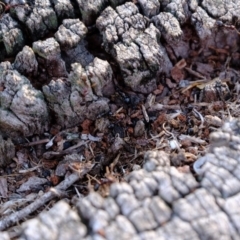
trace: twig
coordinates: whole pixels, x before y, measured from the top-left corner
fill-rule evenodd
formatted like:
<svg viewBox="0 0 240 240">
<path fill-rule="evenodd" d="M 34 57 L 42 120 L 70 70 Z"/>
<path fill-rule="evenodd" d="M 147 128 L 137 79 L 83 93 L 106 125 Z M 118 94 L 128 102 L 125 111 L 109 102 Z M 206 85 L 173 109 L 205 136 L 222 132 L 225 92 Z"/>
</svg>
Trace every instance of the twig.
<svg viewBox="0 0 240 240">
<path fill-rule="evenodd" d="M 133 161 L 139 157 L 139 156 L 143 156 L 144 154 L 144 152 L 140 152 L 134 156 L 129 162 L 132 163 L 132 161 Z"/>
<path fill-rule="evenodd" d="M 122 108 L 124 107 L 121 107 L 112 115 L 115 116 L 124 109 Z"/>
<path fill-rule="evenodd" d="M 42 166 L 43 165 L 37 165 L 37 166 L 27 169 L 25 169 L 19 170 L 19 173 L 27 173 L 33 171 L 34 171 Z"/>
<path fill-rule="evenodd" d="M 206 78 L 201 74 L 196 71 L 192 70 L 191 68 L 185 67 L 185 70 L 188 70 L 186 71 L 194 76 L 205 80 Z"/>
<path fill-rule="evenodd" d="M 162 127 L 166 134 L 172 136 L 172 138 L 174 138 L 174 134 L 167 130 L 165 127 L 166 122 L 164 122 L 162 126 Z"/>
<path fill-rule="evenodd" d="M 174 147 L 175 145 L 177 149 L 180 150 L 180 145 L 177 139 L 174 134 L 169 131 L 165 128 L 165 123 L 167 122 L 164 122 L 162 126 L 163 130 L 165 131 L 166 135 L 171 136 L 174 141 Z M 172 149 L 172 142 L 169 141 L 170 146 Z"/>
<path fill-rule="evenodd" d="M 49 141 L 49 139 L 41 139 L 43 140 L 39 140 L 34 142 L 30 142 L 23 144 L 21 144 L 22 147 L 26 147 L 38 145 L 46 143 L 50 142 Z"/>
<path fill-rule="evenodd" d="M 149 121 L 149 117 L 147 113 L 146 109 L 144 105 L 140 106 L 142 107 L 142 110 L 144 118 L 148 124 Z"/>
<path fill-rule="evenodd" d="M 201 121 L 201 126 L 200 124 L 199 129 L 202 129 L 204 126 L 204 118 L 200 112 L 198 112 L 194 107 L 193 109 L 193 113 L 197 115 L 200 119 Z"/>
<path fill-rule="evenodd" d="M 112 174 L 114 168 L 118 162 L 121 154 L 120 152 L 111 164 L 110 163 L 110 168 Z"/>
<path fill-rule="evenodd" d="M 87 163 L 88 164 L 84 164 L 82 168 L 78 171 L 73 173 L 58 185 L 56 187 L 52 188 L 46 193 L 29 205 L 19 211 L 1 219 L 0 222 L 0 231 L 2 231 L 9 227 L 14 225 L 35 211 L 54 198 L 59 196 L 60 194 L 61 196 L 61 192 L 66 190 L 67 189 L 74 183 L 78 180 L 82 178 L 85 174 L 91 170 L 92 165 Z"/>
<path fill-rule="evenodd" d="M 58 152 L 50 151 L 46 152 L 43 154 L 43 158 L 48 159 L 48 160 L 53 158 L 56 157 L 60 157 L 67 154 L 71 154 L 72 153 L 72 149 L 73 150 L 80 147 L 84 145 L 86 145 L 91 141 L 80 141 L 80 142 L 73 146 L 68 148 L 65 150 Z"/>
<path fill-rule="evenodd" d="M 150 133 L 151 138 L 147 139 L 150 140 L 151 140 L 162 137 L 165 133 L 166 132 L 162 131 L 160 133 L 154 136 L 154 135 Z"/>
</svg>

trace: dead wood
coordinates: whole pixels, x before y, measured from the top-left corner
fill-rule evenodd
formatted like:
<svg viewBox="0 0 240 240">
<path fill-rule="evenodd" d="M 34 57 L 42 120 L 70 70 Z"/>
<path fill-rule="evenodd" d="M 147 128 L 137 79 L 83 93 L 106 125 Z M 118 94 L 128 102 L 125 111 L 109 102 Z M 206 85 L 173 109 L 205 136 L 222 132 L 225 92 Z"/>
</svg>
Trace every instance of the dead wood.
<svg viewBox="0 0 240 240">
<path fill-rule="evenodd" d="M 42 196 L 32 203 L 19 211 L 12 214 L 0 220 L 0 231 L 4 230 L 9 227 L 12 226 L 28 216 L 39 208 L 41 207 L 48 202 L 56 197 L 60 197 L 63 191 L 67 189 L 71 186 L 78 180 L 82 178 L 85 174 L 91 170 L 91 164 L 82 164 L 83 167 L 69 176 L 63 181 L 58 185 L 56 187 L 52 188 L 46 193 L 42 195 Z"/>
</svg>

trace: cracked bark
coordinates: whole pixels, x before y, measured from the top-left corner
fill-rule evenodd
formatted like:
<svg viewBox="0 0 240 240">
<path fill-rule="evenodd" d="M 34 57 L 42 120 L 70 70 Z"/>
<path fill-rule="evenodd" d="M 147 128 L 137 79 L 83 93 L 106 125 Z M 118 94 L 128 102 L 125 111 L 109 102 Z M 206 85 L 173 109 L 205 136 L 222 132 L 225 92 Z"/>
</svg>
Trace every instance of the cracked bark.
<svg viewBox="0 0 240 240">
<path fill-rule="evenodd" d="M 25 1 L 29 5 L 15 7 L 8 13 L 4 13 L 0 20 L 0 60 L 13 56 L 14 62 L 2 62 L 0 66 L 0 85 L 4 87 L 0 94 L 0 133 L 5 137 L 29 136 L 41 133 L 48 129 L 48 124 L 51 120 L 49 110 L 54 113 L 57 123 L 63 127 L 76 126 L 86 117 L 94 120 L 100 115 L 109 111 L 108 98 L 109 90 L 114 91 L 113 82 L 114 73 L 106 59 L 96 58 L 89 50 L 87 39 L 88 32 L 95 23 L 102 38 L 102 46 L 120 68 L 122 78 L 126 86 L 137 92 L 148 93 L 155 89 L 159 73 L 168 75 L 171 67 L 180 58 L 185 58 L 191 49 L 203 47 L 203 54 L 208 55 L 210 51 L 208 47 L 213 45 L 217 48 L 228 46 L 233 53 L 238 51 L 239 33 L 233 28 L 223 28 L 217 24 L 221 21 L 230 25 L 235 24 L 234 19 L 240 16 L 240 1 L 220 2 L 216 0 L 205 0 L 200 3 L 196 0 L 148 1 L 140 0 L 137 6 L 128 1 L 80 1 L 75 1 L 40 0 L 36 1 Z M 212 146 L 209 153 L 205 156 L 204 164 L 201 168 L 201 179 L 197 183 L 192 176 L 179 173 L 174 167 L 170 167 L 168 156 L 162 152 L 146 152 L 144 169 L 132 172 L 125 183 L 112 185 L 109 198 L 104 199 L 93 193 L 78 202 L 78 214 L 65 203 L 60 203 L 45 213 L 23 225 L 21 239 L 59 239 L 69 233 L 72 239 L 90 239 L 94 238 L 105 239 L 128 239 L 190 239 L 238 239 L 240 234 L 239 215 L 240 190 L 239 167 L 239 121 L 234 121 L 225 124 L 222 131 L 212 135 Z M 11 156 L 5 154 L 10 147 L 14 151 L 9 142 L 4 139 L 1 146 L 3 159 L 0 159 L 1 166 L 7 164 Z M 192 43 L 188 42 L 186 32 L 188 23 L 197 36 L 196 41 Z M 61 214 L 59 208 L 66 209 L 69 215 Z M 1 239 L 7 239 L 6 234 L 0 233 Z M 14 0 L 6 3 L 20 3 L 25 2 Z M 67 227 L 70 220 L 73 228 Z M 52 221 L 54 216 L 59 222 Z M 171 48 L 171 56 L 167 48 Z M 110 90 L 106 88 L 111 85 Z"/>
</svg>

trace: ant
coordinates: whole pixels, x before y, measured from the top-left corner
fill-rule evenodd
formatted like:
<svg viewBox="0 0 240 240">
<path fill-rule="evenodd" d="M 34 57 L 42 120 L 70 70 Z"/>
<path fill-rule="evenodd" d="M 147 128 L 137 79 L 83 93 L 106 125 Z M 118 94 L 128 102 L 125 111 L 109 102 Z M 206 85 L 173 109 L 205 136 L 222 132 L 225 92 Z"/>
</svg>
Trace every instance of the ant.
<svg viewBox="0 0 240 240">
<path fill-rule="evenodd" d="M 236 27 L 235 25 L 231 24 L 226 24 L 222 21 L 221 20 L 217 20 L 215 24 L 216 24 L 217 27 L 221 27 L 232 30 L 236 31 L 239 36 L 240 34 L 240 33 Z"/>
<path fill-rule="evenodd" d="M 1 19 L 3 15 L 12 8 L 14 8 L 20 6 L 25 6 L 25 3 L 13 4 L 15 5 L 5 4 L 4 2 L 0 1 L 0 17 Z"/>
</svg>

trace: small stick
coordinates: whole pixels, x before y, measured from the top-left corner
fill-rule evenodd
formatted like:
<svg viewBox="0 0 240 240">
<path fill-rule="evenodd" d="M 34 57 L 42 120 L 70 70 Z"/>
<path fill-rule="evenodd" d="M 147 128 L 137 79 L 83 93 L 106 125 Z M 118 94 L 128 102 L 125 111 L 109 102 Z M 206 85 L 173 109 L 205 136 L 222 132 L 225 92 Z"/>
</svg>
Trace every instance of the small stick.
<svg viewBox="0 0 240 240">
<path fill-rule="evenodd" d="M 148 124 L 149 121 L 149 117 L 147 113 L 146 109 L 144 105 L 141 105 L 144 118 Z"/>
<path fill-rule="evenodd" d="M 163 129 L 168 136 L 170 135 L 171 136 L 173 140 L 175 140 L 176 145 L 178 150 L 180 150 L 180 145 L 177 139 L 174 134 L 169 131 L 165 128 L 165 123 L 167 122 L 164 122 L 162 126 Z"/>
<path fill-rule="evenodd" d="M 204 118 L 200 112 L 198 112 L 194 107 L 193 112 L 193 113 L 197 115 L 200 119 L 201 121 L 201 125 L 199 127 L 200 129 L 204 127 Z"/>
<path fill-rule="evenodd" d="M 40 167 L 41 167 L 41 165 L 37 165 L 37 166 L 27 169 L 25 169 L 19 170 L 19 173 L 23 173 L 21 174 L 26 173 L 33 171 L 34 171 Z"/>
<path fill-rule="evenodd" d="M 110 163 L 110 168 L 112 174 L 114 168 L 118 162 L 121 154 L 120 152 L 111 164 Z"/>
<path fill-rule="evenodd" d="M 68 148 L 67 149 L 60 152 L 49 151 L 44 153 L 43 156 L 43 158 L 48 159 L 48 160 L 53 158 L 56 157 L 60 157 L 67 154 L 71 154 L 72 150 L 73 150 L 89 143 L 91 141 L 80 141 L 80 142 L 73 146 Z"/>
<path fill-rule="evenodd" d="M 33 141 L 35 142 L 30 142 L 23 144 L 21 144 L 21 146 L 26 147 L 38 145 L 43 144 L 49 142 L 49 139 L 41 139 L 43 140 Z"/>
<path fill-rule="evenodd" d="M 1 219 L 0 222 L 0 231 L 2 231 L 14 225 L 41 207 L 48 202 L 58 196 L 61 195 L 61 192 L 66 190 L 67 189 L 71 186 L 78 180 L 82 178 L 85 174 L 91 170 L 91 165 L 87 164 L 84 164 L 83 168 L 78 171 L 73 173 L 70 175 L 63 181 L 58 185 L 56 187 L 52 188 L 47 192 L 44 194 L 39 198 L 29 205 L 19 211 L 12 214 Z"/>
<path fill-rule="evenodd" d="M 197 72 L 191 69 L 192 68 L 185 67 L 185 71 L 186 70 L 191 74 L 196 77 L 201 78 L 199 79 L 204 79 L 205 81 L 206 78 L 204 76 Z"/>
<path fill-rule="evenodd" d="M 119 112 L 123 110 L 123 107 L 121 107 L 112 115 L 115 116 L 119 113 Z"/>
</svg>

